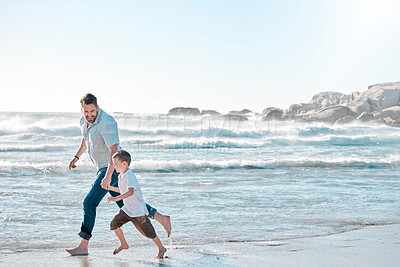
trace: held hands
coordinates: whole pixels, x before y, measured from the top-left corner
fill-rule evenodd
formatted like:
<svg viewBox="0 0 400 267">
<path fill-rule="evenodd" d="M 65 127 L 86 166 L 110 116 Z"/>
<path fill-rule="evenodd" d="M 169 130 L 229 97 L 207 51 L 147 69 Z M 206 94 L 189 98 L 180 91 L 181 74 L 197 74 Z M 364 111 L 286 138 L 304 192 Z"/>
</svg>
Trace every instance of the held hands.
<svg viewBox="0 0 400 267">
<path fill-rule="evenodd" d="M 100 184 L 103 189 L 108 190 L 109 190 L 109 188 L 111 180 L 110 178 L 103 178 L 101 184 Z"/>
</svg>

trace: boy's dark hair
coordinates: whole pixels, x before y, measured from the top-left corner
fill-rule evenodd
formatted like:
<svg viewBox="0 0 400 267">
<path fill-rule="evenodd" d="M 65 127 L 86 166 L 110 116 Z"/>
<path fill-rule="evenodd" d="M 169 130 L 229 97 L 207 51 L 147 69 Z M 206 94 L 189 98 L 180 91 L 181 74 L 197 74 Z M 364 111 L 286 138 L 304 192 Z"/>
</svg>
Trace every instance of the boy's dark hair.
<svg viewBox="0 0 400 267">
<path fill-rule="evenodd" d="M 128 165 L 129 166 L 131 162 L 131 158 L 130 154 L 126 151 L 125 150 L 121 150 L 117 152 L 111 157 L 115 159 L 116 158 L 120 160 L 122 162 L 126 162 Z"/>
<path fill-rule="evenodd" d="M 86 104 L 84 105 L 94 104 L 96 108 L 97 106 L 97 99 L 93 94 L 89 93 L 85 94 L 87 95 L 84 95 L 80 101 L 81 105 Z"/>
</svg>

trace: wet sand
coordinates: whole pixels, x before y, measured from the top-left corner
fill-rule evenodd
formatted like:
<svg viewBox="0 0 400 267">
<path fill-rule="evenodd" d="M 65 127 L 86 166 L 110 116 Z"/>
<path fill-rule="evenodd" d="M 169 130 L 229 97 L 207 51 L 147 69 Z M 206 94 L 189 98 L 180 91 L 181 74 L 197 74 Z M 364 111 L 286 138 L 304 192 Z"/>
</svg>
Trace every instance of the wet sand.
<svg viewBox="0 0 400 267">
<path fill-rule="evenodd" d="M 62 248 L 38 250 L 34 249 L 16 252 L 0 250 L 0 266 L 55 266 L 59 267 L 82 266 L 181 266 L 310 266 L 398 266 L 400 261 L 400 224 L 381 226 L 370 226 L 357 230 L 326 236 L 262 242 L 238 242 L 216 243 L 201 245 L 167 245 L 167 258 L 159 260 L 155 258 L 157 251 L 154 245 L 138 246 L 131 244 L 130 250 L 125 250 L 114 256 L 112 253 L 115 247 L 104 247 L 90 248 L 89 256 L 69 256 Z"/>
</svg>

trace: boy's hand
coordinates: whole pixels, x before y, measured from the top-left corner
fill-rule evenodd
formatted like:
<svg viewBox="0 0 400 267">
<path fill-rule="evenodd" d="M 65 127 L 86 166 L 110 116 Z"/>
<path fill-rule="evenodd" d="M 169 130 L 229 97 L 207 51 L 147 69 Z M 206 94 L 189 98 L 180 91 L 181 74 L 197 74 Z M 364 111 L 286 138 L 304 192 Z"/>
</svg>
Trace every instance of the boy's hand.
<svg viewBox="0 0 400 267">
<path fill-rule="evenodd" d="M 108 197 L 107 200 L 108 204 L 110 201 L 116 201 L 116 197 Z"/>
</svg>

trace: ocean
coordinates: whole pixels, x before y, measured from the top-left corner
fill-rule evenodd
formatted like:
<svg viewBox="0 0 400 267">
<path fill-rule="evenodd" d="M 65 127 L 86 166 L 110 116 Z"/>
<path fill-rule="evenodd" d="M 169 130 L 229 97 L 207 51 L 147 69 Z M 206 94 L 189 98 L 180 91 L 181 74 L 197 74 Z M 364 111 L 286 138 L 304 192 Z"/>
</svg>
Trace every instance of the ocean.
<svg viewBox="0 0 400 267">
<path fill-rule="evenodd" d="M 165 245 L 177 245 L 276 240 L 332 234 L 355 229 L 368 225 L 400 223 L 400 128 L 372 125 L 330 126 L 318 123 L 264 122 L 258 115 L 250 116 L 248 121 L 232 121 L 210 117 L 184 117 L 155 114 L 133 114 L 111 113 L 118 122 L 121 146 L 132 154 L 132 170 L 137 174 L 146 202 L 158 209 L 160 213 L 172 216 L 172 235 L 168 240 L 162 226 L 153 220 L 156 231 Z M 78 234 L 83 216 L 82 203 L 95 178 L 96 169 L 85 152 L 74 171 L 67 168 L 80 145 L 79 113 L 19 113 L 1 112 L 0 117 L 0 178 L 2 182 L 0 189 L 0 247 L 2 251 L 21 251 L 39 248 L 70 248 L 80 241 Z M 104 199 L 99 206 L 91 246 L 118 245 L 118 239 L 109 228 L 109 223 L 118 211 L 118 207 Z M 129 244 L 145 245 L 152 242 L 140 235 L 133 225 L 124 225 L 123 229 Z"/>
</svg>

